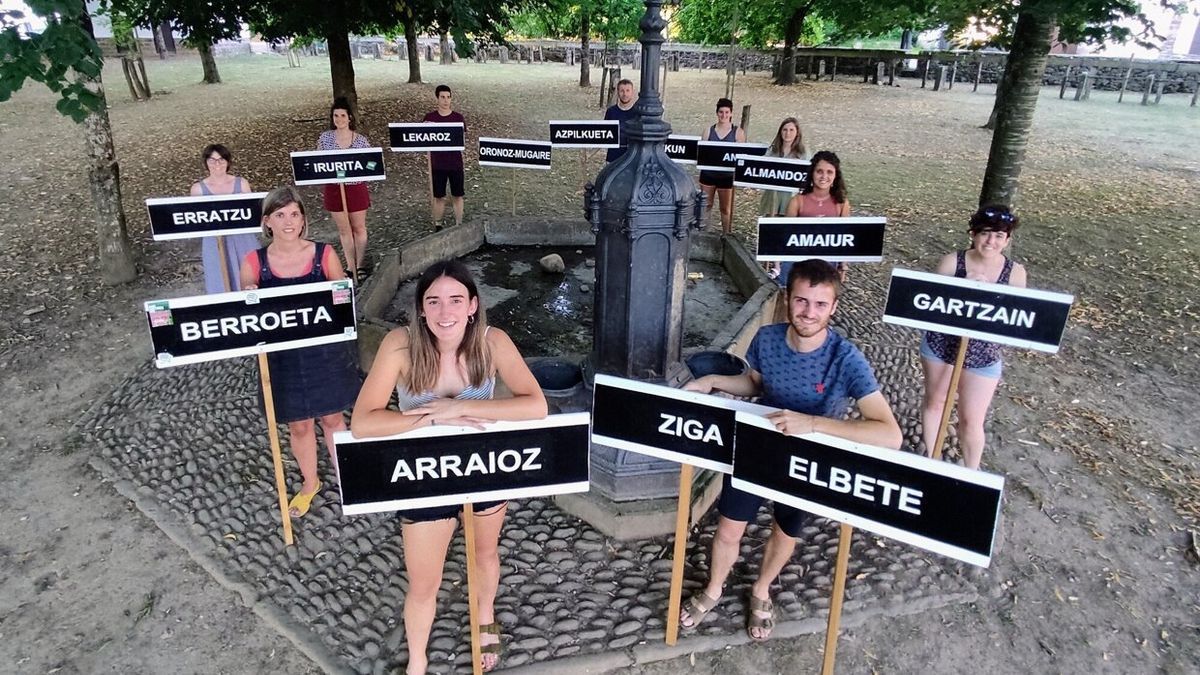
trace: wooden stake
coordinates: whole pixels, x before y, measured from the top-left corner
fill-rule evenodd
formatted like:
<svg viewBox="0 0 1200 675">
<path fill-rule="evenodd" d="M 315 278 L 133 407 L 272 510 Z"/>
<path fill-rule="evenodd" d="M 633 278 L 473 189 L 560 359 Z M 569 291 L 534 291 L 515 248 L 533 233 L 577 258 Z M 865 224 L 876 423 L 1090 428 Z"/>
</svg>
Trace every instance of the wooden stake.
<svg viewBox="0 0 1200 675">
<path fill-rule="evenodd" d="M 347 259 L 347 263 L 350 270 L 350 277 L 357 285 L 357 271 L 356 248 L 353 237 L 353 230 L 349 223 L 349 212 L 344 183 L 338 183 L 343 207 L 342 211 L 347 222 L 347 227 L 350 228 L 350 250 L 345 252 Z"/>
<path fill-rule="evenodd" d="M 666 645 L 676 645 L 678 637 L 683 575 L 689 529 L 692 484 L 693 480 L 693 466 L 689 464 L 682 464 L 680 470 L 679 488 L 671 580 L 666 627 Z"/>
<path fill-rule="evenodd" d="M 936 438 L 932 454 L 933 459 L 941 459 L 942 453 L 942 446 L 947 435 L 949 418 L 954 404 L 956 391 L 963 367 L 969 339 L 961 336 L 960 343 L 952 373 Z"/>
<path fill-rule="evenodd" d="M 847 571 L 848 560 L 852 537 L 853 528 L 845 523 L 841 523 L 839 530 L 839 541 L 836 566 L 826 633 L 822 671 L 822 675 L 832 675 L 836 653 L 836 649 Z"/>
<path fill-rule="evenodd" d="M 223 235 L 217 237 L 216 245 L 220 262 L 219 266 L 225 292 L 233 291 L 235 285 L 231 276 L 227 259 L 227 254 L 225 236 Z"/>
<path fill-rule="evenodd" d="M 1126 90 L 1132 73 L 1134 56 L 1132 54 L 1129 58 L 1129 62 L 1126 69 L 1119 92 L 1118 103 L 1121 103 Z"/>
<path fill-rule="evenodd" d="M 464 505 L 462 517 L 466 550 L 466 562 L 472 662 L 472 671 L 474 675 L 482 675 L 482 654 L 480 638 L 477 588 L 479 583 L 477 579 L 473 505 L 469 502 Z"/>
<path fill-rule="evenodd" d="M 512 167 L 510 176 L 511 180 L 512 206 L 512 215 L 516 217 L 517 199 L 517 169 L 513 168 Z"/>
<path fill-rule="evenodd" d="M 261 352 L 258 356 L 264 403 L 264 410 L 266 418 L 272 454 L 276 485 L 282 521 L 285 545 L 290 546 L 294 543 L 289 510 L 289 503 L 281 453 L 281 448 L 277 428 L 267 355 Z"/>
</svg>

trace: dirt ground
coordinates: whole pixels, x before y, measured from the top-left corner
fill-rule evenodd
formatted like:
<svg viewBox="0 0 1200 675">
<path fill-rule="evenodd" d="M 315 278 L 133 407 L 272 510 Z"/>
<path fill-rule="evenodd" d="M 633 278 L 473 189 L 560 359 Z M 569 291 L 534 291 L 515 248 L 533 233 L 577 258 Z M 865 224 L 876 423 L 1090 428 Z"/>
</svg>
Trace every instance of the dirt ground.
<svg viewBox="0 0 1200 675">
<path fill-rule="evenodd" d="M 842 635 L 837 658 L 841 672 L 948 672 L 974 667 L 990 672 L 1197 672 L 1200 661 L 1200 517 L 1199 359 L 1200 235 L 1194 210 L 1200 187 L 1200 111 L 1174 95 L 1156 107 L 1142 107 L 1099 91 L 1085 104 L 1059 99 L 1047 88 L 1040 102 L 1018 205 L 1023 220 L 1012 254 L 1029 268 L 1030 286 L 1072 292 L 1078 298 L 1060 355 L 1011 352 L 994 410 L 985 468 L 1006 475 L 1005 542 L 985 580 L 989 591 L 979 602 L 849 627 Z M 94 233 L 78 129 L 53 111 L 53 95 L 31 87 L 0 108 L 0 281 L 0 372 L 6 398 L 0 422 L 0 513 L 0 672 L 315 672 L 310 662 L 87 468 L 88 450 L 69 435 L 73 420 L 150 355 L 142 321 L 140 301 L 201 292 L 196 242 L 157 244 L 148 239 L 143 198 L 182 194 L 200 174 L 199 150 L 208 142 L 225 142 L 235 153 L 235 170 L 263 190 L 288 180 L 288 151 L 313 147 L 328 109 L 328 68 L 316 58 L 290 70 L 283 59 L 261 56 L 219 61 L 225 85 L 200 86 L 198 61 L 146 62 L 155 97 L 143 105 L 130 102 L 115 67 L 106 70 L 125 206 L 143 274 L 135 284 L 109 289 L 96 283 Z M 855 211 L 889 216 L 888 264 L 861 273 L 884 274 L 891 265 L 929 269 L 940 254 L 961 246 L 986 159 L 988 134 L 978 129 L 992 103 L 991 91 L 928 92 L 909 79 L 899 88 L 869 87 L 850 79 L 783 90 L 754 75 L 738 78 L 737 104 L 752 103 L 751 140 L 768 142 L 782 116 L 797 114 L 811 149 L 836 149 L 843 159 Z M 567 66 L 424 65 L 426 81 L 452 85 L 471 136 L 544 137 L 546 120 L 598 116 L 596 89 L 579 90 Z M 552 172 L 531 176 L 469 168 L 467 217 L 516 212 L 537 215 L 579 212 L 581 176 L 600 165 L 565 154 Z M 412 238 L 429 227 L 422 157 L 388 157 L 391 179 L 374 187 L 369 223 L 375 253 Z M 381 144 L 389 121 L 417 119 L 432 106 L 432 85 L 407 85 L 405 63 L 360 61 L 356 63 L 364 133 Z M 820 664 L 821 639 L 816 636 L 642 666 L 639 673 L 813 672 Z M 725 84 L 721 73 L 671 73 L 665 100 L 675 132 L 699 134 Z M 737 232 L 752 237 L 755 197 L 739 193 Z M 315 212 L 315 237 L 334 242 L 332 222 Z"/>
</svg>

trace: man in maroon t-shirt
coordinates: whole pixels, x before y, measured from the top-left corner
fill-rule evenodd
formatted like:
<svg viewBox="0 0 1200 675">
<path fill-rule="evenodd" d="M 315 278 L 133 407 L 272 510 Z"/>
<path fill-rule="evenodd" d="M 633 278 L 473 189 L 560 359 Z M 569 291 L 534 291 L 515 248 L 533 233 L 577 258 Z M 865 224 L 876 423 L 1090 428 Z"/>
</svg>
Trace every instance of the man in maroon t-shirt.
<svg viewBox="0 0 1200 675">
<path fill-rule="evenodd" d="M 435 231 L 441 231 L 445 207 L 446 188 L 449 183 L 456 225 L 461 225 L 464 211 L 464 167 L 462 151 L 436 151 L 428 153 L 431 183 L 432 188 L 431 203 L 432 218 Z M 452 110 L 452 91 L 447 85 L 438 85 L 435 90 L 437 109 L 425 115 L 423 122 L 463 123 L 465 136 L 465 119 L 461 114 Z"/>
</svg>

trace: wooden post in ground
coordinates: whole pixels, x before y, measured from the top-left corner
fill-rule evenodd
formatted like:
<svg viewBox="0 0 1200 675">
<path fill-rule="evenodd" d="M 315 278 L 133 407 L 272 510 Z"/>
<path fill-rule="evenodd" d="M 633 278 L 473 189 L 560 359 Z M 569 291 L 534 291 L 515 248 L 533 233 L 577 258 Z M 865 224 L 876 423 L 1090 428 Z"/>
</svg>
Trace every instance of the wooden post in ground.
<svg viewBox="0 0 1200 675">
<path fill-rule="evenodd" d="M 826 63 L 825 59 L 820 59 L 818 62 L 818 67 L 816 77 L 817 82 L 825 78 L 826 71 Z"/>
<path fill-rule="evenodd" d="M 941 88 L 945 81 L 946 76 L 947 66 L 938 64 L 935 79 L 933 86 L 933 91 L 940 91 Z"/>
<path fill-rule="evenodd" d="M 666 627 L 666 643 L 673 646 L 677 643 L 678 637 L 683 575 L 690 521 L 691 493 L 693 477 L 693 465 L 681 464 L 672 566 Z"/>
<path fill-rule="evenodd" d="M 472 664 L 473 675 L 482 675 L 482 652 L 480 638 L 480 631 L 477 587 L 479 582 L 477 578 L 473 506 L 469 501 L 463 508 L 462 516 L 466 554 L 466 561 Z"/>
<path fill-rule="evenodd" d="M 983 66 L 983 59 L 978 59 L 977 65 L 976 72 L 973 85 L 973 92 L 977 92 L 979 84 L 980 84 Z"/>
<path fill-rule="evenodd" d="M 283 467 L 280 444 L 275 414 L 269 367 L 266 354 L 261 352 L 258 356 L 258 363 L 260 370 L 260 379 L 262 387 L 265 413 L 271 450 L 278 499 L 282 522 L 284 541 L 286 546 L 291 546 L 294 542 L 290 516 L 285 474 Z"/>
<path fill-rule="evenodd" d="M 849 554 L 852 540 L 853 527 L 845 523 L 841 523 L 839 527 L 839 539 L 836 563 L 824 649 L 822 668 L 822 675 L 833 675 L 841 612 L 843 601 Z"/>
<path fill-rule="evenodd" d="M 344 183 L 338 183 L 342 205 L 342 212 L 347 223 L 347 227 L 350 228 L 349 238 L 350 244 L 349 251 L 344 251 L 347 261 L 347 265 L 350 271 L 350 277 L 357 285 L 357 263 L 356 246 L 354 242 L 353 231 L 349 224 L 349 212 Z"/>
<path fill-rule="evenodd" d="M 889 62 L 888 75 L 888 87 L 896 86 L 895 81 L 897 65 L 902 61 L 898 59 L 893 59 Z"/>
<path fill-rule="evenodd" d="M 1063 78 L 1060 84 L 1059 98 L 1062 99 L 1065 97 L 1065 91 L 1068 86 L 1072 70 L 1072 66 L 1068 65 L 1064 71 Z"/>
<path fill-rule="evenodd" d="M 871 68 L 873 64 L 873 60 L 869 57 L 865 58 L 865 63 L 863 71 L 863 79 L 862 83 L 865 84 L 870 81 L 870 74 Z"/>
<path fill-rule="evenodd" d="M 1148 74 L 1143 92 L 1141 104 L 1144 106 L 1149 104 L 1149 96 L 1154 85 L 1155 79 L 1155 74 Z"/>
<path fill-rule="evenodd" d="M 1197 103 L 1198 97 L 1200 97 L 1200 80 L 1198 80 L 1193 92 L 1190 103 L 1190 107 L 1196 107 Z"/>
<path fill-rule="evenodd" d="M 1080 72 L 1081 78 L 1076 87 L 1074 98 L 1075 101 L 1079 101 L 1083 100 L 1086 87 L 1090 77 L 1090 72 L 1086 67 Z"/>
<path fill-rule="evenodd" d="M 236 285 L 231 277 L 227 257 L 227 252 L 225 236 L 221 235 L 217 237 L 216 245 L 219 258 L 219 265 L 224 291 L 228 292 L 233 290 Z"/>
<path fill-rule="evenodd" d="M 1129 82 L 1133 68 L 1133 55 L 1131 55 L 1123 78 L 1118 97 L 1118 103 L 1121 103 Z"/>
<path fill-rule="evenodd" d="M 748 135 L 748 129 L 751 118 L 751 104 L 747 104 L 742 107 L 740 125 L 744 132 Z"/>
<path fill-rule="evenodd" d="M 952 65 L 950 69 L 949 80 L 947 84 L 947 89 L 952 90 L 957 77 L 957 71 L 959 63 L 959 59 L 956 57 L 952 63 Z"/>
<path fill-rule="evenodd" d="M 832 83 L 836 75 L 838 63 L 838 56 L 833 56 L 829 79 Z"/>
<path fill-rule="evenodd" d="M 921 88 L 926 88 L 931 59 L 928 56 L 921 60 Z"/>
<path fill-rule="evenodd" d="M 941 459 L 944 441 L 948 431 L 949 420 L 954 404 L 957 387 L 961 376 L 969 339 L 965 337 L 959 337 L 960 341 L 944 405 L 934 446 L 930 451 L 933 459 Z"/>
<path fill-rule="evenodd" d="M 1154 102 L 1156 105 L 1160 103 L 1163 95 L 1166 82 L 1163 80 L 1156 83 L 1155 94 L 1155 98 Z"/>
</svg>

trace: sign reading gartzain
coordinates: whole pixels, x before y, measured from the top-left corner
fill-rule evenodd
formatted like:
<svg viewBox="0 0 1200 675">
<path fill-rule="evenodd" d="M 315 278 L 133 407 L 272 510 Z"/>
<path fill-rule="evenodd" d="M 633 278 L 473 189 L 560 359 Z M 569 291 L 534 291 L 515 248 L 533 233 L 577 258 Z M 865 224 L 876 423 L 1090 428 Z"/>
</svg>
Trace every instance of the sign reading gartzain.
<svg viewBox="0 0 1200 675">
<path fill-rule="evenodd" d="M 664 148 L 667 155 L 670 159 L 677 163 L 686 164 L 697 164 L 697 158 L 698 144 L 700 140 L 700 136 L 680 135 L 671 134 L 664 143 Z"/>
<path fill-rule="evenodd" d="M 756 258 L 761 261 L 798 261 L 815 258 L 835 262 L 877 262 L 882 260 L 886 217 L 763 217 L 758 219 L 759 234 Z"/>
<path fill-rule="evenodd" d="M 167 198 L 149 198 L 145 200 L 153 239 L 157 241 L 227 235 L 260 233 L 262 225 L 261 202 L 266 192 L 222 195 L 213 195 Z"/>
<path fill-rule="evenodd" d="M 811 166 L 809 161 L 799 159 L 744 155 L 736 157 L 734 182 L 734 186 L 782 191 L 797 193 L 804 189 L 810 181 L 810 172 Z"/>
<path fill-rule="evenodd" d="M 1073 300 L 1073 295 L 970 280 L 931 273 L 897 269 L 893 270 L 883 317 L 884 322 L 1057 354 Z"/>
<path fill-rule="evenodd" d="M 452 151 L 463 151 L 465 146 L 465 125 L 461 122 L 434 122 L 422 123 L 389 123 L 390 149 L 395 152 Z"/>
<path fill-rule="evenodd" d="M 569 413 L 531 421 L 491 423 L 483 430 L 460 427 L 431 426 L 388 437 L 357 439 L 349 431 L 335 434 L 338 476 L 344 514 L 349 515 L 581 492 L 589 490 L 588 413 Z"/>
<path fill-rule="evenodd" d="M 386 173 L 382 148 L 373 148 L 307 151 L 297 151 L 291 153 L 292 166 L 296 185 L 306 185 L 386 180 Z"/>
<path fill-rule="evenodd" d="M 699 140 L 697 144 L 697 165 L 700 170 L 709 171 L 734 172 L 738 156 L 763 156 L 770 147 L 764 144 Z"/>
<path fill-rule="evenodd" d="M 552 120 L 549 123 L 551 144 L 555 147 L 573 148 L 615 148 L 620 147 L 620 120 L 580 120 L 574 121 Z"/>
<path fill-rule="evenodd" d="M 338 280 L 288 286 L 145 302 L 144 306 L 156 357 L 156 364 L 159 368 L 357 339 L 353 290 L 350 280 Z"/>
<path fill-rule="evenodd" d="M 479 165 L 484 166 L 504 167 L 547 170 L 551 168 L 552 144 L 545 141 L 539 141 L 480 137 L 478 141 Z"/>
<path fill-rule="evenodd" d="M 734 459 L 732 487 L 978 566 L 989 565 L 1004 481 L 1002 477 L 909 453 L 873 447 L 818 433 L 791 437 L 778 432 L 771 422 L 760 416 L 739 411 L 737 418 L 738 447 Z"/>
</svg>

